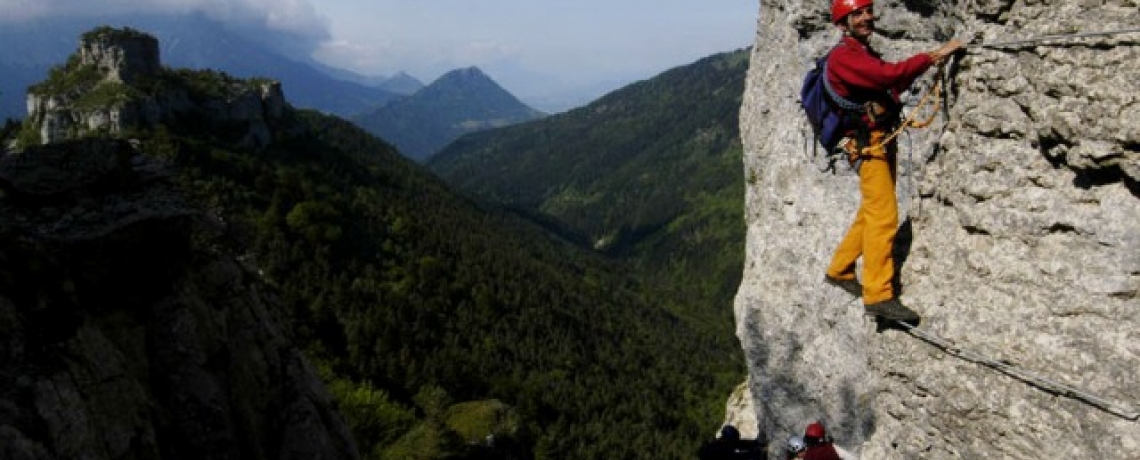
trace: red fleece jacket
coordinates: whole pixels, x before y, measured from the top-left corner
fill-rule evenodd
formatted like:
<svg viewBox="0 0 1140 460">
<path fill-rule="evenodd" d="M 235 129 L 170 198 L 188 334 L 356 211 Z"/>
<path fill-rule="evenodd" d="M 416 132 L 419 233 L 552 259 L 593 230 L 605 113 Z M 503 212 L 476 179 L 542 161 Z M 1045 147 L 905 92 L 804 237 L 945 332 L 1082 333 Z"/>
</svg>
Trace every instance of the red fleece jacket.
<svg viewBox="0 0 1140 460">
<path fill-rule="evenodd" d="M 821 444 L 813 445 L 807 448 L 804 458 L 804 460 L 841 460 L 841 459 L 831 443 L 825 443 Z"/>
<path fill-rule="evenodd" d="M 925 53 L 917 54 L 905 60 L 893 63 L 884 61 L 879 53 L 855 39 L 845 36 L 829 55 L 826 76 L 837 94 L 855 102 L 863 102 L 883 99 L 889 94 L 891 106 L 898 102 L 899 95 L 905 90 L 920 76 L 933 65 L 933 60 Z"/>
</svg>

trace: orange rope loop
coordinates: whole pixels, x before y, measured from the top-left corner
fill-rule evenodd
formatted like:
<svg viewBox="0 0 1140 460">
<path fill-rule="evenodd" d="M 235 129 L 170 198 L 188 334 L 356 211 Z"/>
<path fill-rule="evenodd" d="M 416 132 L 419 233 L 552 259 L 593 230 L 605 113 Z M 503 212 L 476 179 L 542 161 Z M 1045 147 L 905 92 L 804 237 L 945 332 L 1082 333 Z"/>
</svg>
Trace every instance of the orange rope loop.
<svg viewBox="0 0 1140 460">
<path fill-rule="evenodd" d="M 931 90 L 926 92 L 915 107 L 901 123 L 897 129 L 883 139 L 879 145 L 885 145 L 889 143 L 901 134 L 906 128 L 913 128 L 920 129 L 925 128 L 932 124 L 938 113 L 938 108 L 941 103 L 944 66 L 940 64 L 935 75 L 935 82 Z M 919 122 L 914 119 L 929 100 L 932 93 L 935 97 L 934 108 L 929 117 Z M 863 149 L 864 154 L 873 146 L 869 146 Z"/>
</svg>

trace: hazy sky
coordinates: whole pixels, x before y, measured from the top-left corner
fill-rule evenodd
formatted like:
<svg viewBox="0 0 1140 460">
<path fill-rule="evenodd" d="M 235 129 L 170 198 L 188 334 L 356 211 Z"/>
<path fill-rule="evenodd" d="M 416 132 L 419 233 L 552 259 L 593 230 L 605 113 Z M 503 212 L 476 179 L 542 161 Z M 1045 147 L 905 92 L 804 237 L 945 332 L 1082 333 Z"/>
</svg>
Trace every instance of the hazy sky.
<svg viewBox="0 0 1140 460">
<path fill-rule="evenodd" d="M 315 54 L 323 60 L 360 71 L 382 73 L 404 70 L 426 81 L 443 71 L 470 65 L 485 67 L 514 67 L 518 69 L 579 82 L 632 75 L 647 77 L 667 68 L 688 63 L 705 56 L 748 46 L 754 38 L 758 0 L 327 0 L 318 8 L 328 18 L 332 37 Z"/>
<path fill-rule="evenodd" d="M 308 49 L 321 62 L 367 75 L 389 75 L 402 70 L 427 83 L 449 70 L 476 65 L 509 88 L 512 82 L 544 80 L 553 86 L 569 87 L 647 78 L 669 68 L 686 64 L 705 56 L 749 46 L 754 36 L 759 0 L 242 0 L 0 0 L 0 21 L 16 21 L 45 16 L 124 12 L 198 12 L 248 30 L 261 28 L 290 33 L 296 49 Z"/>
</svg>

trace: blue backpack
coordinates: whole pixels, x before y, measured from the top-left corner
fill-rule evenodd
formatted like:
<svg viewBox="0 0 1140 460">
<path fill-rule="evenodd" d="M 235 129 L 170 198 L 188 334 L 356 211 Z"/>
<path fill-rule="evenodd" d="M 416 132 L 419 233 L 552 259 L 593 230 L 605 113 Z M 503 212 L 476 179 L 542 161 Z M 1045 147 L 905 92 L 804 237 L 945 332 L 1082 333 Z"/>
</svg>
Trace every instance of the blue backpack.
<svg viewBox="0 0 1140 460">
<path fill-rule="evenodd" d="M 804 79 L 800 95 L 800 103 L 812 125 L 815 137 L 829 156 L 836 154 L 839 141 L 852 129 L 858 117 L 858 113 L 863 110 L 863 105 L 846 99 L 835 93 L 826 77 L 826 70 L 829 53 L 816 61 L 816 66 L 807 73 Z"/>
</svg>

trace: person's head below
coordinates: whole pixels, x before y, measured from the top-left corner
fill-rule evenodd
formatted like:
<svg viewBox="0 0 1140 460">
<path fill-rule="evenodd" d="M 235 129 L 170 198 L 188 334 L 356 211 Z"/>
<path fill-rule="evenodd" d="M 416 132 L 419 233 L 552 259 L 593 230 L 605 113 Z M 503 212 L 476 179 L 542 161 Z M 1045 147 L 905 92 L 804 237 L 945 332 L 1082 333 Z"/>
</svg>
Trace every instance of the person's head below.
<svg viewBox="0 0 1140 460">
<path fill-rule="evenodd" d="M 719 439 L 724 442 L 736 442 L 740 440 L 740 434 L 738 430 L 732 425 L 724 425 L 721 430 Z"/>
<path fill-rule="evenodd" d="M 875 19 L 873 0 L 834 0 L 831 9 L 831 18 L 833 23 L 842 30 L 845 35 L 850 36 L 865 43 L 875 31 Z"/>
<path fill-rule="evenodd" d="M 817 421 L 808 425 L 805 431 L 803 439 L 807 447 L 822 444 L 825 442 L 826 432 L 821 422 Z"/>
<path fill-rule="evenodd" d="M 803 437 L 797 435 L 793 435 L 787 440 L 786 449 L 786 458 L 790 460 L 791 459 L 802 458 L 806 452 L 806 445 Z"/>
</svg>

